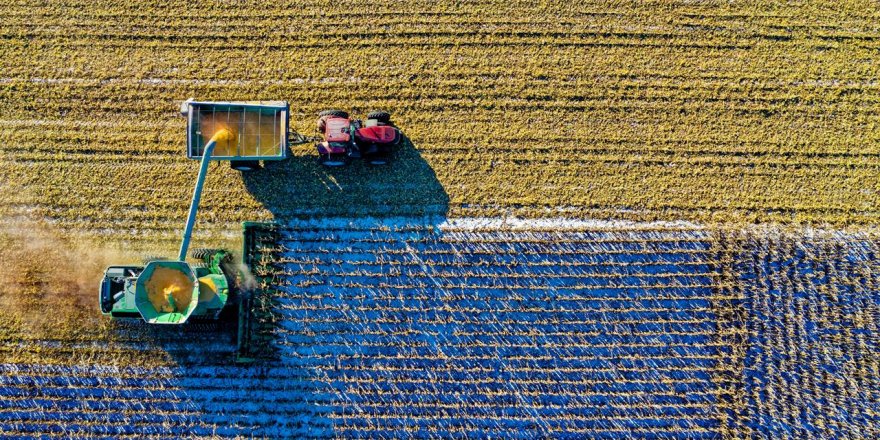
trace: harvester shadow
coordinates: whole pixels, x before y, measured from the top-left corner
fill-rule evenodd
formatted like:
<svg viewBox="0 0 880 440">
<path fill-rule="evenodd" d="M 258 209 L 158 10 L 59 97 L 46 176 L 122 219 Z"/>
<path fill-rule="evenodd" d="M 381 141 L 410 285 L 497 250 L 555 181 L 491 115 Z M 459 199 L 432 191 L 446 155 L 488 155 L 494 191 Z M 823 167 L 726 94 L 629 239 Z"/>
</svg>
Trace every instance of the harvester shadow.
<svg viewBox="0 0 880 440">
<path fill-rule="evenodd" d="M 359 232 L 365 234 L 363 244 L 370 247 L 371 234 L 383 235 L 383 228 L 416 227 L 416 232 L 388 233 L 392 240 L 412 239 L 416 247 L 422 235 L 437 234 L 448 213 L 449 198 L 431 166 L 405 136 L 389 165 L 370 166 L 356 160 L 343 168 L 326 168 L 319 164 L 313 146 L 296 146 L 286 160 L 265 163 L 264 168 L 241 174 L 249 193 L 273 215 L 275 223 L 261 226 L 262 241 L 251 247 L 246 243 L 243 257 L 257 283 L 253 334 L 249 335 L 250 349 L 259 355 L 269 353 L 268 357 L 255 357 L 256 363 L 231 366 L 230 346 L 235 346 L 237 328 L 233 322 L 189 323 L 185 326 L 132 326 L 128 331 L 149 333 L 136 339 L 155 341 L 166 356 L 193 378 L 175 381 L 176 392 L 196 409 L 196 413 L 210 415 L 212 420 L 227 416 L 218 401 L 235 398 L 237 407 L 261 409 L 264 405 L 278 406 L 276 413 L 297 404 L 305 416 L 295 413 L 284 414 L 263 429 L 244 431 L 246 436 L 271 437 L 285 431 L 311 437 L 334 437 L 335 419 L 324 414 L 334 410 L 320 403 L 323 396 L 336 392 L 328 388 L 326 369 L 332 372 L 332 367 L 321 364 L 309 368 L 312 350 L 324 349 L 321 335 L 299 327 L 298 313 L 308 313 L 315 301 L 324 301 L 324 306 L 350 311 L 351 296 L 360 297 L 359 287 L 348 287 L 347 295 L 336 298 L 314 298 L 314 293 L 296 283 L 318 281 L 327 274 L 311 272 L 295 263 L 285 263 L 281 258 L 307 258 L 297 254 L 319 247 L 334 245 L 323 241 L 337 233 L 351 244 Z M 206 387 L 200 373 L 224 384 L 222 389 Z M 398 244 L 375 243 L 376 255 L 387 247 Z M 334 254 L 347 259 L 346 249 Z M 285 241 L 304 237 L 304 241 L 292 243 Z M 332 398 L 346 399 L 346 395 L 339 393 Z M 347 230 L 349 222 L 361 225 Z M 354 345 L 351 350 L 368 350 Z M 285 355 L 292 350 L 301 354 Z M 227 427 L 229 432 L 239 428 Z"/>
<path fill-rule="evenodd" d="M 134 322 L 123 320 L 113 323 L 114 337 L 120 341 L 128 341 L 127 345 L 136 340 L 137 349 L 146 353 L 151 353 L 165 358 L 162 362 L 169 362 L 173 365 L 210 364 L 228 364 L 236 353 L 229 348 L 236 346 L 236 335 L 237 323 L 234 317 L 217 320 L 206 320 L 192 319 L 182 325 L 146 325 L 142 322 Z"/>
</svg>

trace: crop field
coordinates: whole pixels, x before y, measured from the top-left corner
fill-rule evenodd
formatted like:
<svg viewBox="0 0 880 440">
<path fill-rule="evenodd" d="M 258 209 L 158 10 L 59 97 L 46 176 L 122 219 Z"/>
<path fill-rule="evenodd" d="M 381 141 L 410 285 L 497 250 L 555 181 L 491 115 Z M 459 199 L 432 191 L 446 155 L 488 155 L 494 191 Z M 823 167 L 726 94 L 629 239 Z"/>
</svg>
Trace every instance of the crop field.
<svg viewBox="0 0 880 440">
<path fill-rule="evenodd" d="M 115 326 L 110 343 L 25 338 L 5 343 L 4 352 L 18 360 L 0 366 L 0 434 L 14 436 L 48 433 L 78 436 L 167 436 L 182 432 L 204 437 L 464 437 L 717 438 L 776 436 L 832 438 L 876 438 L 878 430 L 878 311 L 876 237 L 817 232 L 807 238 L 779 230 L 710 230 L 686 224 L 626 224 L 524 221 L 510 226 L 495 220 L 462 219 L 438 224 L 401 218 L 376 220 L 327 219 L 296 222 L 283 229 L 277 244 L 267 243 L 264 277 L 271 278 L 276 319 L 269 336 L 275 359 L 255 366 L 235 366 L 230 360 L 231 332 L 212 327 L 203 331 L 153 330 L 136 325 Z"/>
<path fill-rule="evenodd" d="M 880 12 L 875 1 L 590 1 L 565 3 L 499 0 L 374 2 L 203 0 L 149 2 L 11 0 L 0 3 L 0 360 L 0 437 L 151 438 L 175 437 L 368 438 L 880 438 L 880 231 Z M 177 250 L 199 163 L 186 159 L 185 122 L 177 108 L 190 96 L 200 100 L 288 100 L 292 130 L 313 137 L 317 112 L 337 107 L 361 117 L 371 110 L 388 110 L 406 138 L 388 167 L 321 168 L 311 143 L 292 145 L 289 158 L 243 174 L 220 162 L 210 165 L 193 244 L 241 249 L 241 221 L 276 221 L 278 236 L 251 250 L 263 315 L 253 331 L 265 362 L 234 364 L 236 326 L 229 322 L 198 323 L 181 328 L 109 320 L 97 314 L 96 287 L 104 267 Z"/>
<path fill-rule="evenodd" d="M 743 252 L 733 265 L 743 294 L 743 306 L 748 317 L 745 328 L 744 387 L 742 411 L 749 431 L 799 438 L 814 436 L 821 438 L 876 437 L 880 434 L 880 381 L 878 323 L 880 319 L 880 298 L 877 238 L 833 236 L 803 238 L 785 234 L 753 237 L 744 240 Z"/>
</svg>

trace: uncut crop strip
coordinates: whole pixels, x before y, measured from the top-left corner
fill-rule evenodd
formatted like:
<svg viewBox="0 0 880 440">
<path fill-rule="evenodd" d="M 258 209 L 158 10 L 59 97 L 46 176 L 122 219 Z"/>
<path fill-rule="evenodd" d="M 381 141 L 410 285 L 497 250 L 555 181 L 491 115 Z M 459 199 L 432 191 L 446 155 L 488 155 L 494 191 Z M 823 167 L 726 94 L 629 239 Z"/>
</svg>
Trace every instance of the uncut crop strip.
<svg viewBox="0 0 880 440">
<path fill-rule="evenodd" d="M 880 295 L 878 291 L 878 241 L 870 237 L 854 237 L 843 241 L 840 235 L 823 234 L 807 238 L 787 233 L 751 233 L 738 236 L 744 250 L 735 261 L 749 318 L 747 322 L 748 337 L 744 368 L 745 385 L 739 427 L 741 436 L 792 436 L 802 438 L 876 438 L 880 433 L 880 419 L 876 410 L 880 390 L 877 333 L 880 320 Z"/>
<path fill-rule="evenodd" d="M 794 5 L 760 1 L 747 4 L 585 1 L 558 11 L 518 2 L 481 1 L 464 4 L 407 1 L 355 10 L 321 2 L 247 5 L 173 1 L 156 5 L 64 1 L 38 6 L 7 1 L 0 8 L 5 23 L 0 35 L 0 168 L 0 214 L 28 214 L 51 219 L 63 230 L 108 240 L 120 229 L 160 240 L 179 228 L 197 164 L 183 160 L 183 120 L 174 116 L 177 102 L 191 96 L 203 99 L 287 99 L 292 103 L 292 126 L 311 135 L 314 113 L 326 107 L 390 110 L 413 144 L 387 173 L 355 168 L 331 173 L 316 166 L 311 146 L 294 148 L 294 160 L 246 180 L 224 167 L 213 170 L 207 182 L 201 238 L 213 238 L 237 229 L 238 221 L 320 214 L 345 216 L 447 214 L 457 216 L 496 215 L 593 217 L 642 220 L 677 219 L 875 224 L 878 216 L 878 106 L 880 102 L 876 56 L 880 34 L 876 10 L 856 1 L 817 1 Z M 344 60 L 325 55 L 342 47 L 350 51 Z"/>
</svg>

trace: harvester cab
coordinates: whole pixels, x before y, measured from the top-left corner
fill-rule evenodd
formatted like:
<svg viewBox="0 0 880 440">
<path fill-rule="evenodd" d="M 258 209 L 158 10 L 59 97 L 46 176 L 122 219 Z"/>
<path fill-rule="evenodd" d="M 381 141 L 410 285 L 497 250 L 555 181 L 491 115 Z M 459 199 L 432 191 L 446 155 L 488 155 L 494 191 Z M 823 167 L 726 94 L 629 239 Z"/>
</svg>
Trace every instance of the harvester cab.
<svg viewBox="0 0 880 440">
<path fill-rule="evenodd" d="M 241 305 L 249 302 L 247 290 L 239 288 L 237 281 L 241 276 L 230 252 L 222 249 L 197 249 L 187 253 L 210 160 L 229 160 L 232 167 L 243 172 L 260 167 L 260 161 L 285 159 L 288 149 L 288 126 L 289 108 L 287 102 L 202 102 L 188 100 L 181 106 L 181 112 L 187 119 L 187 157 L 200 160 L 200 166 L 182 239 L 176 259 L 153 259 L 142 265 L 115 265 L 106 269 L 99 288 L 99 304 L 102 313 L 115 319 L 141 319 L 151 324 L 183 324 L 194 319 L 205 320 L 218 319 L 225 308 L 238 304 L 239 348 L 243 339 L 242 330 L 248 328 L 248 309 Z M 249 231 L 245 228 L 245 242 Z"/>
<path fill-rule="evenodd" d="M 346 165 L 354 158 L 361 158 L 373 165 L 383 165 L 389 163 L 394 147 L 400 144 L 402 136 L 399 130 L 391 121 L 391 115 L 383 111 L 376 111 L 369 113 L 366 120 L 351 119 L 348 113 L 340 110 L 327 110 L 319 113 L 317 130 L 324 140 L 316 143 L 320 163 L 325 166 L 334 167 Z"/>
</svg>

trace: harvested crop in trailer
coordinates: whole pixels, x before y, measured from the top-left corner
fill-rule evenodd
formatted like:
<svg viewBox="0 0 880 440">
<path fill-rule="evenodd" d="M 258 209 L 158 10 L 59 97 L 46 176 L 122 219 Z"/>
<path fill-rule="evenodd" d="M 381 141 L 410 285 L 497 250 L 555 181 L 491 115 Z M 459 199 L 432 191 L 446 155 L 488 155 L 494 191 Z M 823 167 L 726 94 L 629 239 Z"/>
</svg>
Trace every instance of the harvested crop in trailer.
<svg viewBox="0 0 880 440">
<path fill-rule="evenodd" d="M 208 277 L 198 279 L 199 285 L 199 301 L 209 301 L 214 298 L 217 294 L 218 289 L 216 285 L 212 279 Z"/>
<path fill-rule="evenodd" d="M 206 144 L 218 130 L 227 129 L 231 135 L 218 141 L 214 151 L 215 156 L 276 156 L 281 145 L 282 131 L 287 129 L 281 115 L 276 113 L 265 114 L 261 112 L 225 111 L 203 112 L 198 114 L 202 145 Z"/>
</svg>

